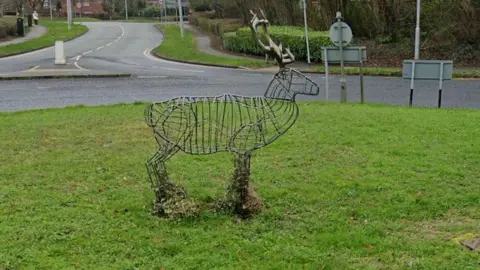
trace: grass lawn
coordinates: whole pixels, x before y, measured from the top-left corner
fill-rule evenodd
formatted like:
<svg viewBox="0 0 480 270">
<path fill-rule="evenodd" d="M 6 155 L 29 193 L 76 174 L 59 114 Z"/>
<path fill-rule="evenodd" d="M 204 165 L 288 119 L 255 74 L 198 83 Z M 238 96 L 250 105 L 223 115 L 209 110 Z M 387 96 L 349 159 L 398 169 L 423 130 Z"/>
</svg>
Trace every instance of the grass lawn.
<svg viewBox="0 0 480 270">
<path fill-rule="evenodd" d="M 40 20 L 40 25 L 44 26 L 48 28 L 47 32 L 42 36 L 36 39 L 30 40 L 22 43 L 16 44 L 12 44 L 5 46 L 0 47 L 0 56 L 6 56 L 20 53 L 27 52 L 46 47 L 52 46 L 56 43 L 54 42 L 60 40 L 66 41 L 72 39 L 81 35 L 88 31 L 88 28 L 85 26 L 77 24 L 73 24 L 71 30 L 68 29 L 68 24 L 63 21 L 55 20 L 51 21 L 48 19 Z"/>
<path fill-rule="evenodd" d="M 185 37 L 183 40 L 178 25 L 157 25 L 157 27 L 163 31 L 165 35 L 165 38 L 161 45 L 154 50 L 158 55 L 172 59 L 195 63 L 214 64 L 232 66 L 255 67 L 264 67 L 268 65 L 264 61 L 255 59 L 244 59 L 220 57 L 204 53 L 200 51 L 196 48 L 194 35 L 186 29 L 185 32 Z"/>
<path fill-rule="evenodd" d="M 226 214 L 206 212 L 197 219 L 167 221 L 150 215 L 154 194 L 150 188 L 144 163 L 156 150 L 151 130 L 144 123 L 144 104 L 68 108 L 0 114 L 0 261 L 0 269 L 65 269 L 70 268 L 93 269 L 247 269 L 409 269 L 479 269 L 480 252 L 468 251 L 456 243 L 463 239 L 480 235 L 480 111 L 468 110 L 407 108 L 377 105 L 306 103 L 300 101 L 300 118 L 294 127 L 273 144 L 254 153 L 252 164 L 253 184 L 258 194 L 265 199 L 267 206 L 264 212 L 251 221 L 239 222 Z M 171 178 L 185 186 L 192 197 L 206 203 L 222 195 L 233 169 L 231 155 L 192 156 L 179 153 L 167 164 Z"/>
</svg>

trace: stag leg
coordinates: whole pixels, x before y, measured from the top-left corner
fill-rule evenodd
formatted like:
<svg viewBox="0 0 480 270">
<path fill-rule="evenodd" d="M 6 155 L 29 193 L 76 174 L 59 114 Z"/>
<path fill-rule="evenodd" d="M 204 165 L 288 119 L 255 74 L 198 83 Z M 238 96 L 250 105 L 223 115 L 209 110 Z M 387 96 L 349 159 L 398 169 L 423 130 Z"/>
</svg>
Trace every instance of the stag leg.
<svg viewBox="0 0 480 270">
<path fill-rule="evenodd" d="M 263 203 L 260 197 L 259 198 L 250 183 L 250 164 L 251 154 L 237 154 L 235 157 L 235 170 L 230 184 L 227 191 L 227 196 L 226 205 L 229 209 L 234 211 L 238 215 L 243 218 L 248 218 L 260 212 L 263 207 Z"/>
<path fill-rule="evenodd" d="M 185 189 L 169 180 L 168 174 L 165 163 L 171 157 L 178 152 L 178 148 L 171 144 L 165 143 L 153 157 L 146 164 L 152 186 L 155 192 L 155 196 L 154 213 L 159 216 L 173 217 L 182 216 L 188 216 L 196 214 L 198 210 L 197 204 L 190 200 Z"/>
</svg>

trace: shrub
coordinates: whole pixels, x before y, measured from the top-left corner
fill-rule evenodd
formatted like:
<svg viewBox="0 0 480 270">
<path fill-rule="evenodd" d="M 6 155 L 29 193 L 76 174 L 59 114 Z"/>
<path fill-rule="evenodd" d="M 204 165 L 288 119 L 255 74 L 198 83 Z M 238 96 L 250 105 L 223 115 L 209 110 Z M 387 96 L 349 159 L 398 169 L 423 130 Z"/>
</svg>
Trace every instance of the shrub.
<svg viewBox="0 0 480 270">
<path fill-rule="evenodd" d="M 202 31 L 206 32 L 211 33 L 219 37 L 223 37 L 224 33 L 231 32 L 235 31 L 241 27 L 241 19 L 215 19 L 211 17 L 214 16 L 210 13 L 193 13 L 189 18 L 189 23 L 199 27 Z"/>
<path fill-rule="evenodd" d="M 304 28 L 300 27 L 284 26 L 271 26 L 269 29 L 270 36 L 276 44 L 282 43 L 284 48 L 290 48 L 291 52 L 295 55 L 296 59 L 307 59 L 307 53 Z M 236 32 L 225 33 L 223 39 L 224 47 L 234 52 L 244 53 L 262 56 L 266 54 L 264 52 L 254 39 L 251 31 L 249 27 L 239 28 Z M 321 61 L 321 46 L 333 46 L 329 39 L 328 32 L 313 31 L 309 31 L 309 41 L 311 57 L 311 60 L 316 61 Z M 265 44 L 267 40 L 260 34 Z"/>
<path fill-rule="evenodd" d="M 0 38 L 4 38 L 7 36 L 15 36 L 17 33 L 16 18 L 14 17 L 3 17 L 1 18 L 0 19 Z"/>
</svg>

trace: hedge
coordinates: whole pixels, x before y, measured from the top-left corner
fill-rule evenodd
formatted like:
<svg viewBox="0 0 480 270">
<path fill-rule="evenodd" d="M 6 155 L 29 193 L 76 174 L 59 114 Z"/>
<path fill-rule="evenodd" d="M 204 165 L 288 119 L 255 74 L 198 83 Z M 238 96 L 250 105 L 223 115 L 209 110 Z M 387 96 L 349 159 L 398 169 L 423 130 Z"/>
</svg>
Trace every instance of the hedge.
<svg viewBox="0 0 480 270">
<path fill-rule="evenodd" d="M 283 26 L 271 26 L 269 29 L 270 36 L 277 45 L 281 42 L 284 48 L 289 47 L 292 53 L 295 55 L 296 59 L 302 60 L 307 59 L 307 52 L 305 38 L 305 31 L 303 27 Z M 236 32 L 224 33 L 223 40 L 224 47 L 234 52 L 243 53 L 261 56 L 265 56 L 264 52 L 254 39 L 250 27 L 239 28 Z M 329 39 L 328 32 L 313 31 L 309 30 L 309 40 L 311 60 L 316 61 L 321 61 L 321 46 L 333 46 Z M 266 41 L 260 30 L 259 34 L 266 44 Z"/>
<path fill-rule="evenodd" d="M 4 38 L 8 36 L 14 36 L 17 34 L 16 17 L 1 17 L 0 20 L 0 38 Z"/>
<path fill-rule="evenodd" d="M 235 31 L 241 27 L 241 19 L 216 19 L 210 18 L 207 13 L 203 14 L 195 13 L 189 16 L 189 23 L 199 27 L 202 31 L 211 33 L 219 37 L 223 37 L 224 33 L 231 32 Z"/>
</svg>

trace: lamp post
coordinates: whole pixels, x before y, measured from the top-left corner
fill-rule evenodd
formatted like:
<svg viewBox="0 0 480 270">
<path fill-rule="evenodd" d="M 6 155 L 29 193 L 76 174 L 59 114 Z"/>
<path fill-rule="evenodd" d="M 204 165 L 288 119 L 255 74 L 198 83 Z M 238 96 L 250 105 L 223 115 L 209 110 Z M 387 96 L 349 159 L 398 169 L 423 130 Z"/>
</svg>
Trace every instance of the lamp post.
<svg viewBox="0 0 480 270">
<path fill-rule="evenodd" d="M 125 0 L 125 12 L 126 20 L 128 20 L 128 9 L 127 0 Z"/>
<path fill-rule="evenodd" d="M 184 36 L 184 31 L 183 18 L 182 1 L 180 0 L 178 0 L 179 11 L 179 15 L 181 27 L 181 35 L 183 39 Z"/>
<path fill-rule="evenodd" d="M 72 24 L 72 0 L 67 0 L 67 11 L 68 27 L 70 31 Z"/>
<path fill-rule="evenodd" d="M 311 63 L 310 58 L 310 52 L 309 43 L 308 32 L 307 15 L 307 7 L 306 0 L 303 0 L 302 3 L 304 14 L 305 33 L 306 37 L 307 53 L 308 64 L 310 64 Z"/>
<path fill-rule="evenodd" d="M 420 49 L 420 14 L 421 4 L 421 0 L 417 0 L 417 9 L 416 20 L 415 39 L 415 46 L 414 59 L 417 60 L 419 59 Z"/>
</svg>

